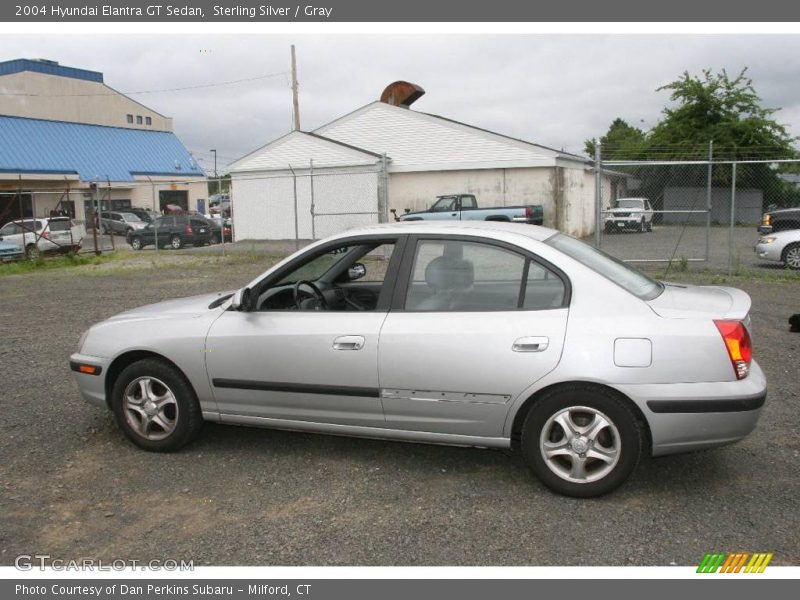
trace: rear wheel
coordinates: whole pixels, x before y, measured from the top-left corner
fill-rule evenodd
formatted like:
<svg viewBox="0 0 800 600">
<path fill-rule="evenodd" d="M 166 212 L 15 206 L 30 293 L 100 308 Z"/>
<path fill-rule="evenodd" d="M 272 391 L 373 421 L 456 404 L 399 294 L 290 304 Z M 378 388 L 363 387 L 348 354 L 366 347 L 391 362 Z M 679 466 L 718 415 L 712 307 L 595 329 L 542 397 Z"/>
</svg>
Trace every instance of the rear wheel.
<svg viewBox="0 0 800 600">
<path fill-rule="evenodd" d="M 782 260 L 787 267 L 794 269 L 800 269 L 800 244 L 795 243 L 787 246 L 782 253 Z"/>
<path fill-rule="evenodd" d="M 202 415 L 195 393 L 183 375 L 173 367 L 161 360 L 149 358 L 132 363 L 122 371 L 113 386 L 111 404 L 116 422 L 128 438 L 139 447 L 152 451 L 167 452 L 177 450 L 196 437 L 202 426 Z"/>
<path fill-rule="evenodd" d="M 171 247 L 176 250 L 181 248 L 183 244 L 182 241 L 181 237 L 179 235 L 175 235 L 171 237 L 170 243 Z"/>
<path fill-rule="evenodd" d="M 628 478 L 638 462 L 644 445 L 642 430 L 635 416 L 624 400 L 605 388 L 582 385 L 575 385 L 554 390 L 537 401 L 526 417 L 522 433 L 522 448 L 526 461 L 539 479 L 553 491 L 569 496 L 585 498 L 600 496 L 617 488 Z"/>
</svg>

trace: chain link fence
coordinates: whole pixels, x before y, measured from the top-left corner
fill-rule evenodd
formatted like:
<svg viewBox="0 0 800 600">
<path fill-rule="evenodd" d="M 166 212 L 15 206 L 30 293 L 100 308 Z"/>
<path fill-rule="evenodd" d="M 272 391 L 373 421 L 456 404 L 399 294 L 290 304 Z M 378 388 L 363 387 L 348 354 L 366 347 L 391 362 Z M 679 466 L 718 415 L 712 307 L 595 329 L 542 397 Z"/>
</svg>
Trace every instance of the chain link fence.
<svg viewBox="0 0 800 600">
<path fill-rule="evenodd" d="M 800 185 L 795 174 L 800 166 L 796 159 L 767 159 L 735 160 L 715 159 L 709 147 L 706 159 L 686 160 L 665 160 L 661 158 L 629 160 L 604 160 L 599 152 L 602 177 L 597 178 L 595 200 L 598 223 L 593 242 L 606 252 L 626 262 L 666 264 L 668 269 L 678 265 L 685 270 L 689 263 L 699 263 L 712 270 L 729 273 L 745 267 L 755 267 L 762 263 L 755 254 L 754 247 L 759 238 L 758 229 L 766 212 L 781 208 L 800 207 Z"/>
</svg>

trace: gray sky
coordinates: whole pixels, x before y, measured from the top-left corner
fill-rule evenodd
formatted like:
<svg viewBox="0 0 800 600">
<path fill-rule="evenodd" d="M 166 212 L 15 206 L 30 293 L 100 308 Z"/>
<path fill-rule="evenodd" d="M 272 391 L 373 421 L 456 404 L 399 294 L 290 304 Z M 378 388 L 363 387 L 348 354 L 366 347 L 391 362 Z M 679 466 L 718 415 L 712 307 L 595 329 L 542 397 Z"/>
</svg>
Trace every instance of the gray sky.
<svg viewBox="0 0 800 600">
<path fill-rule="evenodd" d="M 654 126 L 669 94 L 655 91 L 657 87 L 677 78 L 685 69 L 697 74 L 705 67 L 734 73 L 746 66 L 766 106 L 783 108 L 776 117 L 795 135 L 800 135 L 800 35 L 506 35 L 502 36 L 448 35 L 369 36 L 365 35 L 179 35 L 101 35 L 3 35 L 0 60 L 24 57 L 53 59 L 70 66 L 102 71 L 109 86 L 124 92 L 201 85 L 289 71 L 289 44 L 297 45 L 302 127 L 308 131 L 378 98 L 385 85 L 401 78 L 421 85 L 428 92 L 413 107 L 542 144 L 582 154 L 584 139 L 603 134 L 616 116 L 645 129 Z M 132 95 L 135 99 L 174 119 L 174 130 L 206 170 L 212 171 L 211 147 L 218 150 L 220 167 L 291 130 L 291 95 L 287 73 L 275 77 L 231 85 L 183 91 Z"/>
</svg>

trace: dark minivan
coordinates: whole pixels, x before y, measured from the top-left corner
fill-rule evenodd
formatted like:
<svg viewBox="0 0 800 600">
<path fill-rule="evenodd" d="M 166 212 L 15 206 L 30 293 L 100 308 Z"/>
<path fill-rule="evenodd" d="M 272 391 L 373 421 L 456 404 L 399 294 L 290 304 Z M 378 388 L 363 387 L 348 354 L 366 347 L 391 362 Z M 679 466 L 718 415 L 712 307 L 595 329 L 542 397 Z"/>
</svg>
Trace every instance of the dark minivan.
<svg viewBox="0 0 800 600">
<path fill-rule="evenodd" d="M 211 242 L 212 232 L 207 221 L 201 217 L 197 217 L 190 215 L 172 215 L 157 218 L 154 222 L 147 224 L 143 229 L 132 232 L 127 236 L 127 241 L 134 250 L 140 250 L 145 246 L 158 244 L 159 248 L 170 246 L 176 250 L 186 245 L 201 246 Z"/>
</svg>

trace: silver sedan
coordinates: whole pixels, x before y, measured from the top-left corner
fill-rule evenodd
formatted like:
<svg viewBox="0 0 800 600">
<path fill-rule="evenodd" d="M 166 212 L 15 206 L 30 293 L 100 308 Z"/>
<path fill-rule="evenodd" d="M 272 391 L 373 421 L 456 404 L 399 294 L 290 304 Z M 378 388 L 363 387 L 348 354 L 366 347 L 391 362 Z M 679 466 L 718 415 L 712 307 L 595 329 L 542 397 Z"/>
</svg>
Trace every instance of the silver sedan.
<svg viewBox="0 0 800 600">
<path fill-rule="evenodd" d="M 237 291 L 168 301 L 119 314 L 88 329 L 70 362 L 84 399 L 111 410 L 124 434 L 142 449 L 174 451 L 195 438 L 204 421 L 410 441 L 519 450 L 541 482 L 557 492 L 583 498 L 608 493 L 626 480 L 643 454 L 662 455 L 729 444 L 753 431 L 766 397 L 766 378 L 752 357 L 748 295 L 734 288 L 685 286 L 657 281 L 573 238 L 542 227 L 495 223 L 418 223 L 375 226 L 334 236 L 295 253 Z"/>
</svg>

